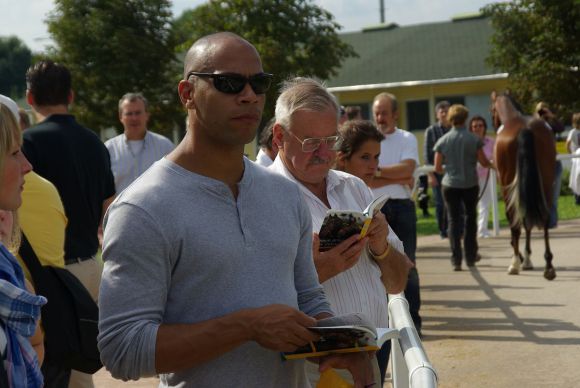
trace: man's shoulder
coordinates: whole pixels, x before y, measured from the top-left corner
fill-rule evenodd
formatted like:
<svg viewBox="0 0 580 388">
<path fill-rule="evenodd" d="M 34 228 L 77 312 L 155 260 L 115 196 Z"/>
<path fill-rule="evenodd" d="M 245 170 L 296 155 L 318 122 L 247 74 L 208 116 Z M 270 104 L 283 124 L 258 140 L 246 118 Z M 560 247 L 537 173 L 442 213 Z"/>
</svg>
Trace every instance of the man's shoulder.
<svg viewBox="0 0 580 388">
<path fill-rule="evenodd" d="M 123 142 L 124 134 L 119 134 L 109 139 L 104 142 L 105 147 L 111 151 L 113 147 L 118 146 L 123 144 Z"/>
<path fill-rule="evenodd" d="M 367 189 L 367 186 L 362 179 L 349 173 L 339 170 L 335 170 L 331 169 L 328 173 L 329 180 L 334 180 L 339 183 L 343 183 L 352 188 L 355 188 L 359 190 L 363 190 Z"/>
<path fill-rule="evenodd" d="M 167 137 L 158 133 L 148 130 L 147 132 L 150 136 L 156 140 L 163 142 L 167 142 L 168 143 L 173 144 Z"/>
<path fill-rule="evenodd" d="M 264 191 L 268 190 L 273 187 L 276 188 L 280 188 L 283 190 L 288 190 L 289 187 L 292 190 L 297 189 L 296 183 L 287 178 L 279 171 L 275 169 L 272 165 L 267 167 L 251 161 L 248 158 L 248 163 L 246 163 L 246 168 L 251 168 L 256 179 L 260 185 L 266 185 L 259 187 L 264 187 Z"/>
<path fill-rule="evenodd" d="M 417 139 L 415 135 L 412 132 L 398 128 L 396 130 L 396 134 L 398 135 L 397 139 L 410 145 L 416 145 L 417 143 Z"/>
</svg>

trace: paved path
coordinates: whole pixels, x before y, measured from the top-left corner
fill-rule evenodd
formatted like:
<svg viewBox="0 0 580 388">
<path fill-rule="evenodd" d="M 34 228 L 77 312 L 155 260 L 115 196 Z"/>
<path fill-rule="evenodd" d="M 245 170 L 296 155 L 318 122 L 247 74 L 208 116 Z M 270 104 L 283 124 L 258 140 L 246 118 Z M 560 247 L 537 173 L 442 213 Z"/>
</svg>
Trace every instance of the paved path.
<svg viewBox="0 0 580 388">
<path fill-rule="evenodd" d="M 508 276 L 506 272 L 511 256 L 508 230 L 502 230 L 499 237 L 479 240 L 483 259 L 473 271 L 452 272 L 448 242 L 436 236 L 420 237 L 418 243 L 418 265 L 421 276 L 424 346 L 432 363 L 438 371 L 440 388 L 515 387 L 580 387 L 580 274 L 580 220 L 561 222 L 559 228 L 553 231 L 551 240 L 557 277 L 550 283 L 543 278 L 543 242 L 540 232 L 533 233 L 533 261 L 537 269 L 514 276 Z M 137 382 L 124 383 L 111 378 L 106 371 L 102 370 L 95 375 L 96 388 L 137 387 L 157 387 L 157 379 L 143 379 Z"/>
<path fill-rule="evenodd" d="M 507 276 L 506 271 L 511 259 L 511 248 L 509 244 L 509 231 L 503 229 L 499 237 L 480 240 L 480 251 L 483 257 L 473 271 L 452 272 L 448 243 L 436 237 L 426 237 L 419 240 L 418 258 L 423 302 L 422 306 L 424 346 L 431 361 L 438 371 L 440 387 L 580 387 L 580 276 L 580 220 L 561 222 L 559 227 L 550 234 L 557 277 L 552 283 L 543 278 L 543 239 L 540 231 L 533 232 L 532 259 L 536 269 L 516 276 Z"/>
</svg>

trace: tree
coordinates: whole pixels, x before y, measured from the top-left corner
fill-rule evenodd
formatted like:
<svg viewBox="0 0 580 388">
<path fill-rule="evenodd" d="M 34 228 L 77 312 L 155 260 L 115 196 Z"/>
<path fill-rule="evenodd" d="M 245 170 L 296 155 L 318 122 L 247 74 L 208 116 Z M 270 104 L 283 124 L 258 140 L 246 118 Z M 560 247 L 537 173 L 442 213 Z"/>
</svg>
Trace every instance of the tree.
<svg viewBox="0 0 580 388">
<path fill-rule="evenodd" d="M 10 37 L 0 37 L 0 94 L 6 95 L 16 99 L 23 96 L 26 90 L 25 77 L 26 71 L 31 64 L 32 56 L 31 50 L 17 37 L 12 36 Z"/>
<path fill-rule="evenodd" d="M 576 0 L 516 0 L 509 3 L 497 3 L 486 6 L 483 11 L 490 16 L 494 31 L 492 39 L 492 47 L 488 61 L 492 67 L 509 72 L 509 82 L 515 96 L 531 111 L 537 101 L 545 101 L 559 113 L 565 121 L 569 121 L 571 112 L 580 111 L 580 100 L 577 95 L 580 88 L 580 30 L 579 26 L 580 14 L 580 2 Z"/>
<path fill-rule="evenodd" d="M 341 40 L 337 33 L 340 27 L 329 12 L 305 0 L 215 0 L 191 10 L 186 11 L 174 22 L 174 33 L 179 44 L 178 51 L 185 52 L 194 41 L 205 35 L 220 31 L 231 31 L 243 37 L 255 46 L 260 54 L 265 71 L 275 74 L 274 85 L 291 75 L 313 76 L 324 80 L 336 75 L 342 61 L 347 58 L 356 55 L 352 47 Z M 272 116 L 278 87 L 272 87 L 267 95 L 264 122 Z"/>
<path fill-rule="evenodd" d="M 95 130 L 112 126 L 121 127 L 118 118 L 118 101 L 123 94 L 135 91 L 142 92 L 149 101 L 151 114 L 150 128 L 168 134 L 174 125 L 177 113 L 175 77 L 179 72 L 176 68 L 173 39 L 171 33 L 172 17 L 169 0 L 94 0 L 90 1 L 56 0 L 56 8 L 48 18 L 48 29 L 57 46 L 50 51 L 53 59 L 66 65 L 72 73 L 75 98 L 72 111 L 79 116 L 82 123 Z"/>
</svg>

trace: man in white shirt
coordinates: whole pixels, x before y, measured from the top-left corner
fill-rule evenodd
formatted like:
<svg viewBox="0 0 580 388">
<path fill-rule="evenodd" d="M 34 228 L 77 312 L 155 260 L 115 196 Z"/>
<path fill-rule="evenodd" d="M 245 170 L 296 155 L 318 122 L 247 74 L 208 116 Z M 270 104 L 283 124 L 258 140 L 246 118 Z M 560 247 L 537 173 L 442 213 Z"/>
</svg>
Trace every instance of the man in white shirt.
<svg viewBox="0 0 580 388">
<path fill-rule="evenodd" d="M 381 210 L 385 215 L 394 231 L 402 239 L 405 253 L 414 264 L 417 238 L 415 205 L 411 197 L 413 182 L 413 174 L 418 162 L 418 153 L 417 140 L 413 134 L 396 127 L 398 116 L 398 110 L 396 97 L 389 93 L 380 93 L 375 97 L 372 108 L 376 124 L 385 137 L 381 144 L 381 148 L 378 171 L 372 184 L 374 197 L 384 194 L 388 194 L 390 198 Z M 419 314 L 420 304 L 419 277 L 415 266 L 409 273 L 409 277 L 405 292 L 406 299 L 408 300 L 410 313 L 418 333 L 421 335 L 421 318 Z"/>
<path fill-rule="evenodd" d="M 148 101 L 141 93 L 127 93 L 119 100 L 119 119 L 124 128 L 124 133 L 108 140 L 105 144 L 109 152 L 111 161 L 111 167 L 115 180 L 115 186 L 117 195 L 128 186 L 154 163 L 173 150 L 174 146 L 172 142 L 165 137 L 147 130 L 147 125 L 149 118 Z"/>
<path fill-rule="evenodd" d="M 298 185 L 311 212 L 314 237 L 314 263 L 321 283 L 334 311 L 338 314 L 358 312 L 364 313 L 376 327 L 388 327 L 388 313 L 386 293 L 399 293 L 404 289 L 408 271 L 412 264 L 403 253 L 402 243 L 389 227 L 383 214 L 378 212 L 372 220 L 368 236 L 360 240 L 355 234 L 327 252 L 318 252 L 319 242 L 317 235 L 327 210 L 334 209 L 363 210 L 374 197 L 364 182 L 358 178 L 344 172 L 331 170 L 336 154 L 334 147 L 338 139 L 337 129 L 339 117 L 339 106 L 334 97 L 317 81 L 307 78 L 296 78 L 285 83 L 276 104 L 276 122 L 273 129 L 273 141 L 278 147 L 278 156 L 269 168 L 285 176 Z"/>
</svg>

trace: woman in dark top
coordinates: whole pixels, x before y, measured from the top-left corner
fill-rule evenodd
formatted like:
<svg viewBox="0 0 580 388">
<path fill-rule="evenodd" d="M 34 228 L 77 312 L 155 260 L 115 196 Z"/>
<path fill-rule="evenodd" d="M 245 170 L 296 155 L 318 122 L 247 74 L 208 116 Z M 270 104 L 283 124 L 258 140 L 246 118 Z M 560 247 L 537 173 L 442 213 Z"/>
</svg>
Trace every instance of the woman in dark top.
<svg viewBox="0 0 580 388">
<path fill-rule="evenodd" d="M 442 184 L 443 195 L 448 215 L 448 235 L 452 253 L 452 264 L 455 271 L 460 271 L 463 258 L 461 243 L 461 235 L 463 231 L 464 240 L 465 258 L 467 266 L 471 267 L 479 260 L 477 240 L 476 208 L 479 190 L 476 167 L 478 160 L 483 167 L 493 167 L 483 151 L 483 145 L 482 140 L 466 129 L 465 125 L 469 112 L 467 108 L 459 104 L 451 106 L 448 112 L 448 118 L 453 127 L 450 131 L 438 140 L 434 147 L 435 155 L 435 172 L 444 173 Z M 461 231 L 461 223 L 462 207 L 465 212 L 465 230 Z"/>
</svg>

